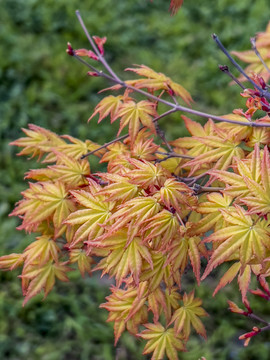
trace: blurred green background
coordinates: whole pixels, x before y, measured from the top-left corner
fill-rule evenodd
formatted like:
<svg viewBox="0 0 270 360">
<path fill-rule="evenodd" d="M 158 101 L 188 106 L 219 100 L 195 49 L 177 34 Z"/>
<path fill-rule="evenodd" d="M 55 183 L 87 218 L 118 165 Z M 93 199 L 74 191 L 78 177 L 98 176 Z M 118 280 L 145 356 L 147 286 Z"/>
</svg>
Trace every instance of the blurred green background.
<svg viewBox="0 0 270 360">
<path fill-rule="evenodd" d="M 183 8 L 172 18 L 168 12 L 169 0 L 125 0 L 121 1 L 105 0 L 57 0 L 0 0 L 0 163 L 0 255 L 22 250 L 31 240 L 31 236 L 16 231 L 17 219 L 7 217 L 15 202 L 20 199 L 20 193 L 28 185 L 22 180 L 27 169 L 37 166 L 33 161 L 16 157 L 16 149 L 9 146 L 9 142 L 21 136 L 20 128 L 32 123 L 46 127 L 60 134 L 69 134 L 82 139 L 89 138 L 102 144 L 115 136 L 116 127 L 111 128 L 107 119 L 97 126 L 95 118 L 87 125 L 87 120 L 101 97 L 97 92 L 108 85 L 104 80 L 86 77 L 87 69 L 65 54 L 67 40 L 71 42 L 74 48 L 87 48 L 88 44 L 75 16 L 75 10 L 79 8 L 90 32 L 95 35 L 108 37 L 106 48 L 106 57 L 116 72 L 127 79 L 123 69 L 134 64 L 144 64 L 164 73 L 183 85 L 190 91 L 195 101 L 194 107 L 214 114 L 224 114 L 243 105 L 243 100 L 238 96 L 239 90 L 236 86 L 228 86 L 229 79 L 219 71 L 218 64 L 228 63 L 223 54 L 218 51 L 210 35 L 216 32 L 229 50 L 250 49 L 249 38 L 259 31 L 263 31 L 269 19 L 269 0 L 185 0 Z M 147 358 L 140 355 L 144 344 L 125 333 L 115 349 L 113 345 L 113 332 L 111 324 L 106 323 L 107 311 L 98 307 L 108 293 L 109 282 L 105 280 L 100 281 L 97 275 L 83 279 L 75 272 L 71 274 L 71 283 L 58 284 L 45 301 L 39 295 L 22 308 L 22 297 L 18 273 L 2 273 L 0 275 L 0 359 L 25 360 L 101 360 L 124 359 L 137 360 Z M 222 272 L 220 269 L 199 288 L 196 295 L 204 297 L 204 307 L 211 316 L 205 320 L 209 340 L 205 342 L 197 336 L 192 337 L 188 345 L 189 353 L 181 354 L 180 359 L 191 360 L 204 356 L 207 360 L 222 359 L 270 360 L 270 349 L 269 334 L 263 334 L 252 340 L 247 350 L 237 338 L 240 334 L 251 329 L 254 323 L 228 312 L 227 299 L 240 302 L 240 296 L 235 284 L 213 298 L 211 294 Z M 170 140 L 185 133 L 179 114 L 161 122 Z M 270 311 L 263 301 L 253 300 L 254 309 L 268 317 Z M 192 287 L 193 279 L 188 279 L 186 287 Z"/>
</svg>

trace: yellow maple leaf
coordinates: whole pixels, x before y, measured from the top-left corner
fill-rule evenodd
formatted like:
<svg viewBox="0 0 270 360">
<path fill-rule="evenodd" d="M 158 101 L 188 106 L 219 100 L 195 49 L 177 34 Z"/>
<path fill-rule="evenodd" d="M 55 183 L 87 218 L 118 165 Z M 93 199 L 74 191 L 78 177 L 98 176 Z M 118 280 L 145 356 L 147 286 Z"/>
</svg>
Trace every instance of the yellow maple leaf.
<svg viewBox="0 0 270 360">
<path fill-rule="evenodd" d="M 178 360 L 178 356 L 177 351 L 185 351 L 184 343 L 182 337 L 178 334 L 175 333 L 173 328 L 165 328 L 158 322 L 155 324 L 148 323 L 143 325 L 147 329 L 136 335 L 148 341 L 145 347 L 144 346 L 143 354 L 148 354 L 154 352 L 150 360 L 163 360 L 165 353 L 170 360 Z"/>
<path fill-rule="evenodd" d="M 202 279 L 206 278 L 207 276 L 215 267 L 228 260 L 231 255 L 239 250 L 239 257 L 241 264 L 243 267 L 248 264 L 253 257 L 261 262 L 265 256 L 266 249 L 270 249 L 267 239 L 268 239 L 270 233 L 268 228 L 269 220 L 262 219 L 255 215 L 248 215 L 247 211 L 235 204 L 235 211 L 220 210 L 228 224 L 226 228 L 216 231 L 203 241 L 208 242 L 216 242 L 218 246 L 214 251 L 208 263 L 203 276 Z"/>
<path fill-rule="evenodd" d="M 260 213 L 262 215 L 267 215 L 270 211 L 270 165 L 269 152 L 267 146 L 265 146 L 263 154 L 263 158 L 261 160 L 261 184 L 248 177 L 244 177 L 243 179 L 249 191 L 248 195 L 241 199 L 241 202 L 248 206 L 249 214 L 256 214 Z"/>
<path fill-rule="evenodd" d="M 72 242 L 69 246 L 73 247 L 80 242 L 87 239 L 92 240 L 101 235 L 104 231 L 104 229 L 101 225 L 105 223 L 108 220 L 112 213 L 111 212 L 115 205 L 114 202 L 105 201 L 104 196 L 96 194 L 101 190 L 101 186 L 94 181 L 89 178 L 89 184 L 88 190 L 75 190 L 70 192 L 74 197 L 76 199 L 77 203 L 81 205 L 81 208 L 73 212 L 65 219 L 65 223 L 73 226 L 79 225 L 76 231 Z"/>
<path fill-rule="evenodd" d="M 44 288 L 44 298 L 51 291 L 55 283 L 55 277 L 62 281 L 70 281 L 65 273 L 72 270 L 66 266 L 66 263 L 54 263 L 50 261 L 42 266 L 38 265 L 40 264 L 25 267 L 23 273 L 19 276 L 23 279 L 29 280 L 25 283 L 29 286 L 23 290 L 25 294 L 25 298 L 23 304 L 24 305 L 34 296 L 39 293 Z"/>
<path fill-rule="evenodd" d="M 50 152 L 53 147 L 65 144 L 64 140 L 61 139 L 61 137 L 52 132 L 48 130 L 33 124 L 28 124 L 29 129 L 21 129 L 28 136 L 24 138 L 20 138 L 15 141 L 11 142 L 10 145 L 14 145 L 25 148 L 17 155 L 32 155 L 32 157 L 37 156 L 41 158 L 44 153 Z"/>
<path fill-rule="evenodd" d="M 174 323 L 174 330 L 176 334 L 182 333 L 186 341 L 189 337 L 192 324 L 197 333 L 206 338 L 206 332 L 203 324 L 199 318 L 200 317 L 209 316 L 206 312 L 201 306 L 202 300 L 198 298 L 194 298 L 194 290 L 189 294 L 184 293 L 183 300 L 183 306 L 179 307 L 174 313 L 171 319 L 170 324 Z"/>
<path fill-rule="evenodd" d="M 45 220 L 50 220 L 53 222 L 55 229 L 55 236 L 66 229 L 63 222 L 70 213 L 75 210 L 74 202 L 69 198 L 69 194 L 65 186 L 62 182 L 43 182 L 41 183 L 30 183 L 30 188 L 23 192 L 24 199 L 18 202 L 17 206 L 10 215 L 20 216 L 23 220 L 22 225 L 19 226 L 19 229 L 24 229 L 27 231 L 31 231 L 36 230 L 39 225 Z"/>
<path fill-rule="evenodd" d="M 106 309 L 110 312 L 107 322 L 108 321 L 114 321 L 114 325 L 115 345 L 117 342 L 122 332 L 127 328 L 130 333 L 136 334 L 138 330 L 138 325 L 147 321 L 148 316 L 147 311 L 147 307 L 145 304 L 147 297 L 147 282 L 139 283 L 139 287 L 128 286 L 127 289 L 120 289 L 116 287 L 112 286 L 110 290 L 111 290 L 112 294 L 106 298 L 107 302 L 99 306 Z"/>
<path fill-rule="evenodd" d="M 120 125 L 119 130 L 117 135 L 119 135 L 125 126 L 126 128 L 127 124 L 129 128 L 129 136 L 132 144 L 134 144 L 135 140 L 140 128 L 140 124 L 150 129 L 153 134 L 156 134 L 155 124 L 154 126 L 153 118 L 158 116 L 156 109 L 156 104 L 152 102 L 145 100 L 140 101 L 136 103 L 135 101 L 130 100 L 122 104 L 118 112 L 117 112 L 112 120 L 113 122 L 120 117 Z"/>
<path fill-rule="evenodd" d="M 107 257 L 101 260 L 99 264 L 97 265 L 96 270 L 102 269 L 103 271 L 102 275 L 108 273 L 116 278 L 117 286 L 120 286 L 127 276 L 129 274 L 131 274 L 134 280 L 136 285 L 138 285 L 143 263 L 145 260 L 152 268 L 152 259 L 150 250 L 142 241 L 140 237 L 135 237 L 129 242 L 127 229 L 124 229 L 112 235 L 106 237 L 99 241 L 88 241 L 87 244 L 93 247 L 100 247 L 104 249 L 108 249 L 109 253 Z"/>
<path fill-rule="evenodd" d="M 209 174 L 213 175 L 226 184 L 226 188 L 224 191 L 228 196 L 242 198 L 250 193 L 250 191 L 245 180 L 243 179 L 250 179 L 254 181 L 259 184 L 261 180 L 261 162 L 260 149 L 257 143 L 253 151 L 248 158 L 240 160 L 236 159 L 235 171 L 233 172 L 217 170 L 212 170 Z"/>
<path fill-rule="evenodd" d="M 122 95 L 116 96 L 114 96 L 110 95 L 101 100 L 99 104 L 96 107 L 94 112 L 91 116 L 88 121 L 90 121 L 95 115 L 99 113 L 99 118 L 98 123 L 103 120 L 103 119 L 109 115 L 110 115 L 111 119 L 114 119 L 118 112 L 122 104 L 123 97 Z"/>
</svg>

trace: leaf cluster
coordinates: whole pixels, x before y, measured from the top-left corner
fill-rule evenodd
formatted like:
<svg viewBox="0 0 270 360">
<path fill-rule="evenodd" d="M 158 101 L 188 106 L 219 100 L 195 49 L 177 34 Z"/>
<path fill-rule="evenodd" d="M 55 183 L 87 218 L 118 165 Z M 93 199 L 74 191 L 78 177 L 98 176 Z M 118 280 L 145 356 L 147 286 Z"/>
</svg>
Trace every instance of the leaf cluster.
<svg viewBox="0 0 270 360">
<path fill-rule="evenodd" d="M 170 360 L 177 359 L 179 351 L 184 351 L 192 329 L 205 338 L 206 331 L 200 318 L 207 316 L 200 299 L 195 297 L 194 292 L 186 293 L 182 285 L 188 271 L 193 273 L 194 283 L 200 284 L 217 266 L 229 261 L 230 267 L 220 280 L 214 294 L 237 277 L 243 303 L 248 305 L 247 296 L 252 276 L 258 278 L 266 296 L 270 293 L 266 280 L 270 276 L 269 213 L 270 170 L 269 149 L 269 113 L 260 116 L 262 100 L 265 107 L 269 105 L 264 97 L 250 89 L 241 95 L 247 98 L 246 109 L 237 109 L 221 118 L 222 122 L 216 123 L 210 118 L 203 126 L 187 117 L 181 117 L 191 136 L 168 142 L 157 124 L 159 119 L 170 114 L 160 112 L 159 103 L 179 105 L 178 99 L 190 105 L 193 100 L 186 89 L 163 74 L 142 65 L 128 70 L 136 74 L 137 78 L 123 82 L 107 67 L 116 84 L 108 89 L 113 93 L 99 101 L 90 119 L 98 114 L 99 122 L 108 116 L 112 123 L 119 120 L 119 134 L 126 126 L 129 133 L 103 146 L 88 140 L 82 141 L 66 135 L 61 136 L 33 124 L 23 130 L 26 136 L 11 143 L 23 148 L 19 154 L 39 158 L 46 167 L 28 172 L 25 177 L 32 180 L 11 214 L 22 219 L 20 230 L 37 233 L 37 238 L 21 253 L 0 257 L 0 268 L 10 271 L 22 265 L 21 280 L 25 303 L 43 290 L 45 298 L 55 285 L 55 280 L 68 281 L 68 274 L 76 263 L 82 275 L 98 270 L 116 280 L 102 307 L 109 311 L 108 321 L 114 322 L 115 343 L 125 330 L 148 341 L 143 353 L 153 353 L 152 359 L 161 359 L 166 355 Z M 98 50 L 93 46 L 96 58 L 88 51 L 74 50 L 68 44 L 68 53 L 77 57 L 87 56 L 107 66 L 103 59 L 105 38 L 93 37 Z M 93 173 L 87 155 L 96 157 L 106 165 L 106 171 Z M 101 72 L 95 69 L 88 75 L 101 77 Z M 146 96 L 145 100 L 138 99 L 137 92 Z M 241 313 L 240 309 L 231 305 L 232 311 Z M 254 76 L 254 81 L 263 81 L 259 76 Z M 246 126 L 249 122 L 255 126 Z"/>
</svg>

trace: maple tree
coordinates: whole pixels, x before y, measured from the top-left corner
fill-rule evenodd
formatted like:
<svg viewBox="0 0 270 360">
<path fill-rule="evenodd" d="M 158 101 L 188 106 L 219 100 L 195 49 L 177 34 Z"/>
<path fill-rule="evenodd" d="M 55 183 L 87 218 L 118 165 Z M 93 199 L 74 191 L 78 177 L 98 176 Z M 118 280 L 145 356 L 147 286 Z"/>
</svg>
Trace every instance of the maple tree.
<svg viewBox="0 0 270 360">
<path fill-rule="evenodd" d="M 32 180 L 11 215 L 22 218 L 19 229 L 38 234 L 36 238 L 21 254 L 14 253 L 0 257 L 0 268 L 8 271 L 22 266 L 21 279 L 25 305 L 33 296 L 43 291 L 46 298 L 57 280 L 68 281 L 68 273 L 77 265 L 82 275 L 99 270 L 116 280 L 102 307 L 109 311 L 108 321 L 114 321 L 115 345 L 125 329 L 134 335 L 147 341 L 143 354 L 153 353 L 151 359 L 163 359 L 165 355 L 171 360 L 178 359 L 178 352 L 184 351 L 192 330 L 206 339 L 206 331 L 201 318 L 209 316 L 202 306 L 202 299 L 195 297 L 195 284 L 199 285 L 214 269 L 224 263 L 231 265 L 218 282 L 213 295 L 237 278 L 245 310 L 229 301 L 230 310 L 265 324 L 241 336 L 246 346 L 253 336 L 270 329 L 270 323 L 253 313 L 248 301 L 248 293 L 270 300 L 270 290 L 266 279 L 270 276 L 270 161 L 269 156 L 270 134 L 270 93 L 266 84 L 270 71 L 263 57 L 269 44 L 269 24 L 266 33 L 258 34 L 258 43 L 253 39 L 253 52 L 238 56 L 244 60 L 255 56 L 260 68 L 251 68 L 260 72 L 248 75 L 228 53 L 216 35 L 212 35 L 219 47 L 253 87 L 248 89 L 223 66 L 221 70 L 229 74 L 242 88 L 241 95 L 246 98 L 246 109 L 237 109 L 224 116 L 211 115 L 192 109 L 193 100 L 188 91 L 168 77 L 144 65 L 126 69 L 135 75 L 135 79 L 124 81 L 116 75 L 104 58 L 106 37 L 90 36 L 78 11 L 77 16 L 91 46 L 91 50 L 85 49 L 74 50 L 68 43 L 67 53 L 91 69 L 87 75 L 107 78 L 115 84 L 106 90 L 111 92 L 99 102 L 89 120 L 98 116 L 99 123 L 109 116 L 111 123 L 119 120 L 119 130 L 116 138 L 102 146 L 89 140 L 84 142 L 67 135 L 59 135 L 33 124 L 23 130 L 26 136 L 11 143 L 23 148 L 19 155 L 37 157 L 46 167 L 29 171 L 25 177 Z M 191 136 L 168 141 L 157 121 L 175 112 L 185 112 L 208 119 L 204 126 L 182 114 L 181 117 Z M 91 173 L 89 157 L 94 156 L 107 166 L 106 171 Z M 187 293 L 181 283 L 187 272 L 194 275 L 194 290 Z M 259 289 L 249 289 L 252 277 L 257 278 Z M 175 12 L 183 1 L 171 1 L 171 11 Z M 161 114 L 158 103 L 166 105 L 169 109 Z M 105 72 L 93 65 L 95 61 L 104 67 Z M 118 136 L 127 127 L 127 134 Z"/>
</svg>

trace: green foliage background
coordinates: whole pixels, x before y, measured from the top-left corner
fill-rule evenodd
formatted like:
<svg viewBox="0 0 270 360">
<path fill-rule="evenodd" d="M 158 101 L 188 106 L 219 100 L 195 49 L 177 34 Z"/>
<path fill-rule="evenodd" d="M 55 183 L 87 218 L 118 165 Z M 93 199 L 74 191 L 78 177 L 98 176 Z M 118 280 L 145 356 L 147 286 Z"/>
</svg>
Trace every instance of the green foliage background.
<svg viewBox="0 0 270 360">
<path fill-rule="evenodd" d="M 242 105 L 243 101 L 238 95 L 239 89 L 234 86 L 228 86 L 229 79 L 218 70 L 218 64 L 226 64 L 226 59 L 217 49 L 210 36 L 214 32 L 218 34 L 229 50 L 249 49 L 249 38 L 259 31 L 263 31 L 268 21 L 269 7 L 268 0 L 185 0 L 183 7 L 175 17 L 170 17 L 168 13 L 169 0 L 135 0 L 129 1 L 97 0 L 43 0 L 0 0 L 0 138 L 0 255 L 21 250 L 31 241 L 31 236 L 15 231 L 18 220 L 7 216 L 20 196 L 20 192 L 27 186 L 23 179 L 24 173 L 29 169 L 37 166 L 34 162 L 15 156 L 17 149 L 11 148 L 7 143 L 21 136 L 20 128 L 32 123 L 46 127 L 60 134 L 66 133 L 84 139 L 89 138 L 102 144 L 115 136 L 116 127 L 111 128 L 107 120 L 97 127 L 95 119 L 88 125 L 87 120 L 101 96 L 96 93 L 108 85 L 101 79 L 86 77 L 86 69 L 65 54 L 66 44 L 69 40 L 75 48 L 87 47 L 87 42 L 75 16 L 75 10 L 79 7 L 91 34 L 108 37 L 105 55 L 115 71 L 127 78 L 123 69 L 134 64 L 144 64 L 164 73 L 183 85 L 190 91 L 196 102 L 193 107 L 215 114 L 225 114 Z M 56 288 L 44 302 L 40 295 L 22 308 L 22 298 L 18 273 L 0 273 L 0 359 L 25 360 L 80 360 L 143 359 L 141 352 L 144 344 L 125 334 L 115 350 L 113 346 L 113 332 L 111 324 L 106 323 L 107 312 L 98 308 L 108 293 L 109 279 L 99 280 L 98 276 L 83 279 L 74 271 L 69 284 L 57 284 Z M 222 271 L 217 271 L 196 293 L 204 298 L 204 306 L 211 316 L 205 321 L 209 338 L 206 343 L 196 336 L 191 339 L 188 353 L 181 355 L 181 359 L 190 360 L 205 356 L 207 360 L 221 359 L 269 360 L 270 342 L 264 334 L 253 340 L 247 350 L 243 348 L 237 336 L 253 327 L 252 323 L 228 312 L 226 300 L 240 301 L 240 297 L 236 286 L 227 288 L 213 299 L 211 294 Z M 179 114 L 161 123 L 171 139 L 185 133 Z M 255 309 L 267 316 L 270 311 L 263 302 L 256 300 L 253 304 Z M 187 290 L 194 281 L 191 277 L 186 285 Z"/>
</svg>

